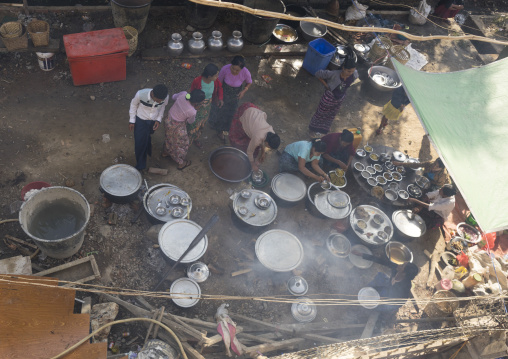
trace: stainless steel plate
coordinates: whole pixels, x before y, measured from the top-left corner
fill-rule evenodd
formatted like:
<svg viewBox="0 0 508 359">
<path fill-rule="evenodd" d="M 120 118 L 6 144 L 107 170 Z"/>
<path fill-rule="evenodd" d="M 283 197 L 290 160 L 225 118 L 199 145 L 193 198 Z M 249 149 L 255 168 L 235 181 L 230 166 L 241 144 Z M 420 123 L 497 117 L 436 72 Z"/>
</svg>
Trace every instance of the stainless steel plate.
<svg viewBox="0 0 508 359">
<path fill-rule="evenodd" d="M 152 189 L 155 187 L 150 188 L 146 201 L 146 206 L 148 213 L 158 220 L 166 222 L 179 218 L 186 217 L 188 212 L 190 213 L 192 206 L 192 202 L 189 200 L 189 206 L 184 207 L 180 205 L 181 198 L 187 198 L 189 197 L 187 193 L 181 189 L 169 184 L 168 184 Z M 156 209 L 159 204 L 165 206 L 167 210 L 164 214 L 160 215 L 157 214 Z M 182 212 L 181 214 L 179 209 L 177 213 L 173 213 L 174 208 L 181 208 Z M 170 197 L 173 197 L 175 204 L 171 203 Z"/>
<path fill-rule="evenodd" d="M 376 308 L 379 304 L 380 295 L 374 288 L 370 287 L 364 287 L 359 291 L 358 295 L 358 299 L 360 303 L 364 308 L 368 309 L 372 309 Z"/>
<path fill-rule="evenodd" d="M 102 189 L 112 196 L 125 197 L 134 194 L 141 188 L 142 182 L 142 177 L 139 171 L 135 168 L 129 165 L 122 164 L 118 164 L 109 167 L 103 171 L 100 177 L 100 185 Z"/>
<path fill-rule="evenodd" d="M 392 215 L 392 219 L 393 223 L 397 228 L 400 231 L 406 236 L 414 238 L 418 238 L 424 235 L 426 231 L 426 225 L 423 219 L 419 215 L 415 214 L 410 210 L 401 210 L 395 211 Z"/>
<path fill-rule="evenodd" d="M 346 218 L 351 212 L 352 206 L 349 200 L 346 207 L 341 208 L 337 208 L 330 204 L 329 199 L 328 201 L 328 196 L 331 191 L 323 191 L 315 195 L 314 200 L 314 204 L 320 213 L 329 218 L 335 219 L 339 219 Z"/>
<path fill-rule="evenodd" d="M 302 245 L 296 236 L 286 231 L 276 229 L 268 231 L 260 235 L 256 242 L 255 249 L 256 255 L 261 263 L 268 269 L 278 272 L 288 272 L 298 267 L 302 261 L 304 253 Z"/>
<path fill-rule="evenodd" d="M 350 218 L 350 223 L 352 228 L 357 235 L 361 239 L 366 243 L 372 245 L 381 245 L 386 243 L 392 238 L 393 234 L 393 225 L 389 218 L 383 211 L 376 207 L 367 205 L 360 205 L 354 209 Z M 377 214 L 382 217 L 383 221 L 382 222 L 384 226 L 388 226 L 390 229 L 387 240 L 382 240 L 376 235 L 380 228 L 374 226 L 372 221 L 367 221 L 367 228 L 360 230 L 357 225 L 358 220 L 354 214 L 359 208 L 364 209 L 371 218 Z"/>
<path fill-rule="evenodd" d="M 405 154 L 399 151 L 394 151 L 392 155 L 395 160 L 401 162 L 402 162 L 406 161 L 407 157 Z"/>
<path fill-rule="evenodd" d="M 297 202 L 303 199 L 306 194 L 307 188 L 303 180 L 297 176 L 289 173 L 281 173 L 273 177 L 271 184 L 272 191 L 274 192 L 276 196 L 285 201 L 292 202 Z"/>
<path fill-rule="evenodd" d="M 259 190 L 248 190 L 252 195 L 248 198 L 242 197 L 241 192 L 237 194 L 233 201 L 233 208 L 235 213 L 239 219 L 248 224 L 254 226 L 265 226 L 273 222 L 277 216 L 278 210 L 277 205 L 269 195 Z M 256 200 L 260 195 L 270 199 L 271 202 L 267 209 L 261 209 L 255 204 Z M 248 212 L 246 214 L 242 214 L 241 208 L 245 208 Z"/>
<path fill-rule="evenodd" d="M 202 227 L 193 221 L 182 219 L 178 219 L 167 223 L 162 227 L 159 233 L 158 240 L 161 249 L 166 256 L 175 261 L 177 261 L 180 257 L 187 249 L 197 234 L 201 231 Z M 189 263 L 197 260 L 205 254 L 208 244 L 208 239 L 206 234 L 203 239 L 182 259 L 181 263 Z"/>
<path fill-rule="evenodd" d="M 186 308 L 191 307 L 198 303 L 200 298 L 201 292 L 200 285 L 193 280 L 188 278 L 179 278 L 173 282 L 170 288 L 170 292 L 172 297 L 173 302 L 178 306 Z"/>
<path fill-rule="evenodd" d="M 352 253 L 353 252 L 365 253 L 366 254 L 372 255 L 372 253 L 366 246 L 360 245 L 356 245 L 351 248 L 351 253 L 349 254 L 349 258 L 351 262 L 354 265 L 359 268 L 364 269 L 370 268 L 372 266 L 373 262 L 369 260 L 364 259 L 360 256 L 358 256 Z"/>
</svg>

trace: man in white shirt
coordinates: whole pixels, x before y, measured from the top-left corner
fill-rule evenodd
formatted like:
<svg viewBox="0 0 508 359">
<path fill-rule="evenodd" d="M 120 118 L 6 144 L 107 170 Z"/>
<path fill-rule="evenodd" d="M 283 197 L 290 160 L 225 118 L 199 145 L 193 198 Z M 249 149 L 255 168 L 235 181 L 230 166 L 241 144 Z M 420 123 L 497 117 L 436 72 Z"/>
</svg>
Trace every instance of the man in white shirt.
<svg viewBox="0 0 508 359">
<path fill-rule="evenodd" d="M 129 122 L 129 127 L 130 131 L 134 131 L 135 149 L 136 164 L 135 168 L 142 172 L 146 167 L 147 155 L 151 156 L 152 148 L 151 139 L 151 135 L 160 125 L 164 112 L 165 108 L 169 101 L 168 90 L 165 85 L 160 84 L 151 89 L 150 88 L 139 90 L 131 101 L 129 113 L 130 117 Z"/>
<path fill-rule="evenodd" d="M 410 198 L 409 201 L 414 203 L 418 206 L 413 209 L 413 212 L 418 213 L 423 208 L 422 216 L 427 221 L 427 225 L 430 229 L 440 227 L 444 224 L 444 222 L 455 207 L 455 198 L 456 190 L 452 185 L 448 184 L 438 190 L 427 193 L 427 196 L 429 203 L 418 200 L 414 198 Z"/>
</svg>

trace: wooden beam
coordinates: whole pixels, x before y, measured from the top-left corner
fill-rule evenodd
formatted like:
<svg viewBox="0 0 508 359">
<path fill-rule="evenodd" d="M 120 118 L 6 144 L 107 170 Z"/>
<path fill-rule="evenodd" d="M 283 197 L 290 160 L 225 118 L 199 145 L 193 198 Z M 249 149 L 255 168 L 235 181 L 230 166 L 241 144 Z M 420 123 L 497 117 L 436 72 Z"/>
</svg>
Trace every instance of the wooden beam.
<svg viewBox="0 0 508 359">
<path fill-rule="evenodd" d="M 377 311 L 373 311 L 370 315 L 361 336 L 362 340 L 364 338 L 371 338 L 376 324 L 380 314 L 381 313 Z"/>
<path fill-rule="evenodd" d="M 250 355 L 254 354 L 258 355 L 258 353 L 266 353 L 294 346 L 306 340 L 302 338 L 293 338 L 291 339 L 285 340 L 272 343 L 261 344 L 259 345 L 245 348 L 245 352 Z"/>
</svg>

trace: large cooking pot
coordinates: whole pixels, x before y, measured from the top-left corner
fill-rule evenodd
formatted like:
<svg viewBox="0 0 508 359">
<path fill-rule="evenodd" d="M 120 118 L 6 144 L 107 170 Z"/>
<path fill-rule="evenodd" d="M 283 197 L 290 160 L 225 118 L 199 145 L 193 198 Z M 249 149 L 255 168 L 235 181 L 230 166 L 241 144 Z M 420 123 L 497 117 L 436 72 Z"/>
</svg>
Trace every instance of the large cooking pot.
<svg viewBox="0 0 508 359">
<path fill-rule="evenodd" d="M 188 218 L 192 209 L 192 202 L 188 194 L 178 187 L 171 184 L 163 183 L 154 186 L 147 190 L 143 198 L 143 206 L 148 215 L 150 222 L 155 224 L 164 223 L 183 218 Z M 179 203 L 172 203 L 172 200 L 177 198 L 173 195 L 180 197 Z M 164 210 L 159 211 L 158 207 L 162 206 Z M 187 199 L 186 203 L 184 199 Z"/>
<path fill-rule="evenodd" d="M 320 182 L 315 182 L 308 187 L 306 201 L 306 207 L 310 213 L 320 218 L 331 219 L 342 219 L 347 217 L 351 213 L 352 207 L 349 196 L 344 191 L 328 190 L 322 190 Z"/>
<path fill-rule="evenodd" d="M 298 203 L 305 198 L 307 188 L 304 181 L 299 177 L 293 174 L 289 173 L 280 173 L 273 177 L 271 184 L 271 194 L 275 199 L 280 206 L 292 206 Z"/>
<path fill-rule="evenodd" d="M 237 148 L 224 146 L 216 149 L 209 155 L 209 165 L 213 174 L 220 179 L 227 182 L 240 182 L 245 180 L 251 176 L 252 168 L 247 154 Z"/>
<path fill-rule="evenodd" d="M 123 164 L 116 164 L 105 169 L 100 176 L 100 189 L 109 200 L 116 203 L 127 203 L 137 199 L 137 195 L 142 185 L 142 177 L 139 171 L 135 168 L 129 165 Z"/>
</svg>

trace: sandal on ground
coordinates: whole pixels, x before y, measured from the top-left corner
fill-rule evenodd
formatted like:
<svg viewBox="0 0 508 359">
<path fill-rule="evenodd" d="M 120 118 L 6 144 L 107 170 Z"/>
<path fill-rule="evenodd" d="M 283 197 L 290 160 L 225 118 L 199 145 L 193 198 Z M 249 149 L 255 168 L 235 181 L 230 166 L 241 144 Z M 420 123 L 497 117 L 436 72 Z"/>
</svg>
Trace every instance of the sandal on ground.
<svg viewBox="0 0 508 359">
<path fill-rule="evenodd" d="M 190 161 L 192 160 L 187 160 L 187 161 L 184 166 L 180 168 L 181 167 L 177 167 L 177 169 L 181 171 L 190 166 L 192 162 Z"/>
<path fill-rule="evenodd" d="M 194 143 L 194 145 L 200 149 L 204 146 L 203 145 L 200 141 L 195 140 Z"/>
</svg>

